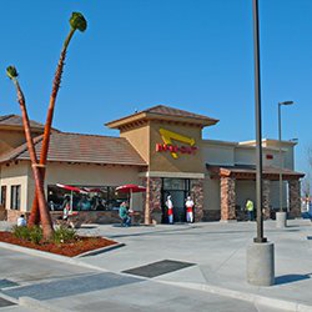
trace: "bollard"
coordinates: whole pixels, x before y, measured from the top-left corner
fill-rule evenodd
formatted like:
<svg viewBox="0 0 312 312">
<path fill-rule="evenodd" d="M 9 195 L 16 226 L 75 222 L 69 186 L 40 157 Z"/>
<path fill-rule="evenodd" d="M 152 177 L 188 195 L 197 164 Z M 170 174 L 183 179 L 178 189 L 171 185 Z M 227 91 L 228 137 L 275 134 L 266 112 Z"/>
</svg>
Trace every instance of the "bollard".
<svg viewBox="0 0 312 312">
<path fill-rule="evenodd" d="M 274 244 L 271 242 L 267 242 L 263 243 L 252 243 L 252 245 L 248 246 L 247 251 L 247 282 L 253 285 L 260 286 L 270 286 L 274 284 L 275 277 L 274 274 Z"/>
<path fill-rule="evenodd" d="M 285 212 L 276 212 L 276 227 L 279 228 L 283 228 L 287 227 L 287 213 Z"/>
</svg>

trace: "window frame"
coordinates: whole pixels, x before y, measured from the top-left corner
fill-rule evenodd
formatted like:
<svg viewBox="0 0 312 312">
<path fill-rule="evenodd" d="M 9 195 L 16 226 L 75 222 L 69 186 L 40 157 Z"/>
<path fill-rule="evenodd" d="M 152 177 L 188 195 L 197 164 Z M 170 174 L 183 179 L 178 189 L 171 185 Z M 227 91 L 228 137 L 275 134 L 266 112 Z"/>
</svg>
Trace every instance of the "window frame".
<svg viewBox="0 0 312 312">
<path fill-rule="evenodd" d="M 20 210 L 21 204 L 21 185 L 11 185 L 11 194 L 10 209 L 13 210 Z"/>
<path fill-rule="evenodd" d="M 7 185 L 1 185 L 0 198 L 0 205 L 5 207 L 6 206 L 7 190 Z"/>
</svg>

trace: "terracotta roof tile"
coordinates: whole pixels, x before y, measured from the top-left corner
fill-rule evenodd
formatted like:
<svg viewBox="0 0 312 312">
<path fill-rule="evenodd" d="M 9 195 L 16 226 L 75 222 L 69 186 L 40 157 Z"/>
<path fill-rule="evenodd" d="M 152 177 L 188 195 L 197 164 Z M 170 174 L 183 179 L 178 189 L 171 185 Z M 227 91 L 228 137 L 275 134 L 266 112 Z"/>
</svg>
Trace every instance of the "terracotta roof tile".
<svg viewBox="0 0 312 312">
<path fill-rule="evenodd" d="M 27 144 L 25 143 L 16 148 L 4 153 L 0 155 L 0 163 L 1 163 L 13 160 L 18 159 L 18 157 L 27 151 Z M 44 137 L 41 135 L 39 136 L 38 136 L 33 139 L 35 144 L 36 144 Z"/>
<path fill-rule="evenodd" d="M 225 166 L 221 165 L 219 166 L 211 165 L 207 164 L 206 166 L 208 170 L 215 172 L 222 172 L 227 174 L 225 175 L 229 175 L 232 173 L 241 173 L 252 174 L 256 174 L 256 166 L 254 165 L 245 165 Z M 303 177 L 306 174 L 298 172 L 297 172 L 287 168 L 282 168 L 282 171 L 279 167 L 269 166 L 264 166 L 263 169 L 263 174 L 271 175 L 269 174 L 278 175 L 279 175 L 280 171 L 284 175 Z"/>
<path fill-rule="evenodd" d="M 7 119 L 8 119 L 14 116 L 15 115 L 12 114 L 8 115 L 0 116 L 0 123 L 1 123 Z"/>
<path fill-rule="evenodd" d="M 11 114 L 10 115 L 0 116 L 0 126 L 16 126 L 21 127 L 23 126 L 22 117 L 17 115 Z M 35 121 L 30 120 L 30 126 L 34 128 L 44 128 L 44 125 Z"/>
<path fill-rule="evenodd" d="M 119 128 L 124 125 L 131 123 L 134 121 L 147 119 L 149 118 L 153 118 L 166 120 L 170 119 L 171 120 L 200 124 L 204 126 L 216 124 L 219 120 L 206 116 L 197 114 L 183 110 L 163 105 L 159 105 L 152 107 L 145 110 L 139 111 L 131 115 L 106 123 L 105 125 L 111 128 Z"/>
<path fill-rule="evenodd" d="M 170 116 L 181 117 L 186 117 L 199 119 L 203 119 L 205 120 L 210 119 L 214 120 L 215 119 L 203 115 L 197 114 L 183 110 L 174 108 L 168 106 L 162 105 L 158 105 L 142 111 L 143 112 L 147 112 L 155 114 Z"/>
<path fill-rule="evenodd" d="M 95 135 L 88 135 L 72 133 L 55 132 L 51 135 L 48 159 L 50 161 L 86 163 L 107 164 L 125 165 L 146 166 L 146 163 L 125 138 L 112 137 Z M 13 151 L 0 157 L 0 162 L 2 162 L 16 159 L 19 160 L 29 160 L 29 155 L 26 144 L 24 144 Z M 36 151 L 38 159 L 39 158 L 41 149 L 42 141 L 42 136 L 37 137 Z"/>
</svg>

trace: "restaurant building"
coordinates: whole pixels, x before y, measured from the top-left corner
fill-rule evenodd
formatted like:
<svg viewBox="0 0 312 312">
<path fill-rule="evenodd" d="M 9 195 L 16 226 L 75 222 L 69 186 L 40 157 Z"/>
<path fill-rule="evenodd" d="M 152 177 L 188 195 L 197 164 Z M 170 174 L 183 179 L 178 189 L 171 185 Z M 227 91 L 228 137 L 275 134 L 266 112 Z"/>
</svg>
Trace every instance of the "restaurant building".
<svg viewBox="0 0 312 312">
<path fill-rule="evenodd" d="M 80 194 L 70 192 L 74 209 L 80 210 L 79 215 L 88 222 L 116 222 L 118 218 L 118 207 L 127 195 L 116 193 L 116 187 L 126 184 L 137 184 L 146 186 L 146 192 L 133 194 L 133 209 L 139 212 L 141 222 L 167 223 L 167 217 L 165 202 L 166 198 L 170 193 L 174 206 L 174 222 L 185 222 L 185 199 L 189 194 L 195 202 L 195 222 L 217 220 L 228 221 L 242 218 L 246 199 L 250 198 L 255 201 L 255 155 L 255 141 L 241 142 L 227 142 L 202 138 L 202 129 L 219 123 L 217 119 L 162 105 L 159 105 L 107 123 L 107 127 L 120 130 L 120 137 L 114 137 L 64 132 L 54 129 L 51 138 L 45 183 L 46 196 L 51 210 L 61 210 L 62 202 L 69 191 L 58 186 L 59 184 L 75 186 L 85 191 Z M 29 212 L 34 197 L 34 184 L 28 151 L 25 142 L 21 118 L 15 115 L 0 116 L 0 203 L 4 207 L 8 220 L 15 220 L 18 214 Z M 272 209 L 278 208 L 279 197 L 278 188 L 279 173 L 282 172 L 283 186 L 283 207 L 288 210 L 291 216 L 300 216 L 300 180 L 304 174 L 294 171 L 294 152 L 295 142 L 282 141 L 282 169 L 279 160 L 279 144 L 277 140 L 263 139 L 263 212 L 268 218 Z M 43 128 L 41 124 L 32 121 L 31 126 L 38 158 L 41 150 Z M 89 208 L 85 209 L 78 208 L 83 197 L 89 201 Z"/>
</svg>

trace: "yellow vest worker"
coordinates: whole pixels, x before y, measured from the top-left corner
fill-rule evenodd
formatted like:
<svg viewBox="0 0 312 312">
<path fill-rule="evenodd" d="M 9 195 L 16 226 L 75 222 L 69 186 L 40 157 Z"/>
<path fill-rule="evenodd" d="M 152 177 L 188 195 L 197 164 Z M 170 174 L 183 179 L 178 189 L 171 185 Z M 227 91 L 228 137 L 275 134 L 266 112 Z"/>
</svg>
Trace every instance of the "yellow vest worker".
<svg viewBox="0 0 312 312">
<path fill-rule="evenodd" d="M 249 198 L 246 203 L 246 208 L 248 216 L 248 221 L 253 221 L 254 217 L 254 205 L 253 203 Z"/>
</svg>

